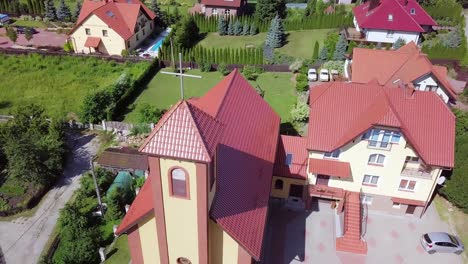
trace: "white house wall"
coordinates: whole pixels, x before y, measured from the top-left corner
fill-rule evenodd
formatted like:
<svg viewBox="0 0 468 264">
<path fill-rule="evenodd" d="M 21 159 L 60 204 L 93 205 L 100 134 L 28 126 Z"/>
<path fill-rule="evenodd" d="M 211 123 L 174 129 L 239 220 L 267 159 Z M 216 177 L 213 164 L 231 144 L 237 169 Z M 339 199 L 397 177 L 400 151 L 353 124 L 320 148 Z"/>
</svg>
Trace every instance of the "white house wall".
<svg viewBox="0 0 468 264">
<path fill-rule="evenodd" d="M 419 42 L 419 36 L 420 34 L 416 32 L 406 32 L 394 31 L 393 36 L 391 37 L 387 37 L 387 35 L 389 31 L 385 30 L 366 29 L 366 40 L 368 41 L 386 43 L 394 43 L 397 39 L 401 38 L 405 40 L 407 44 L 411 41 L 413 41 L 418 44 Z"/>
<path fill-rule="evenodd" d="M 448 103 L 449 99 L 449 97 L 445 89 L 446 88 L 441 87 L 437 81 L 431 76 L 428 76 L 423 79 L 424 80 L 418 81 L 416 81 L 416 86 L 415 84 L 416 89 L 423 91 L 425 91 L 427 85 L 428 86 L 437 86 L 436 94 L 440 96 L 445 103 Z"/>
</svg>

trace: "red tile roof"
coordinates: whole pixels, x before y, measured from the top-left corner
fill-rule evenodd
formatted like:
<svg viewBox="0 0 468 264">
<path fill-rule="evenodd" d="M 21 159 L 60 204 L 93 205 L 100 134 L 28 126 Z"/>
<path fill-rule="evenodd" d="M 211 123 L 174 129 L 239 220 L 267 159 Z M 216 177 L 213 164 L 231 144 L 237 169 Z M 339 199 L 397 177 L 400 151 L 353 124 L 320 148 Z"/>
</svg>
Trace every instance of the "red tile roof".
<svg viewBox="0 0 468 264">
<path fill-rule="evenodd" d="M 206 6 L 210 6 L 227 7 L 235 7 L 237 8 L 241 6 L 243 0 L 201 0 L 201 4 L 205 5 Z"/>
<path fill-rule="evenodd" d="M 78 27 L 82 25 L 85 20 L 93 14 L 98 17 L 123 38 L 127 40 L 134 35 L 136 23 L 141 10 L 150 20 L 154 20 L 155 14 L 150 10 L 141 2 L 138 0 L 117 0 L 109 1 L 105 0 L 101 1 L 89 0 L 84 0 L 76 25 L 69 33 L 70 36 Z"/>
<path fill-rule="evenodd" d="M 407 5 L 405 5 L 405 1 L 391 0 L 377 0 L 375 1 L 368 1 L 365 3 L 357 6 L 353 8 L 353 12 L 360 28 L 367 29 L 377 29 L 412 32 L 422 32 L 426 31 L 420 25 L 436 25 L 435 21 L 421 8 L 417 2 L 413 0 L 409 0 Z M 409 12 L 411 8 L 417 8 L 416 12 L 413 16 Z M 377 6 L 372 8 L 372 2 L 378 2 Z M 392 21 L 389 21 L 388 16 L 393 15 Z"/>
<path fill-rule="evenodd" d="M 307 179 L 307 164 L 308 152 L 306 148 L 307 144 L 307 139 L 303 137 L 281 135 L 277 149 L 276 158 L 273 171 L 273 176 L 279 176 L 302 179 Z M 286 163 L 286 158 L 287 154 L 292 154 L 292 159 L 289 167 Z"/>
<path fill-rule="evenodd" d="M 367 83 L 376 78 L 379 84 L 391 87 L 397 87 L 400 83 L 407 84 L 414 82 L 422 77 L 431 75 L 439 82 L 452 100 L 456 100 L 457 97 L 454 88 L 448 79 L 447 74 L 447 67 L 432 65 L 427 56 L 421 52 L 412 41 L 399 49 L 394 51 L 380 50 L 374 50 L 358 48 L 354 48 L 353 53 L 352 73 L 351 76 L 352 82 L 361 83 Z M 385 60 L 385 64 L 381 63 Z"/>
<path fill-rule="evenodd" d="M 423 201 L 421 201 L 409 199 L 394 197 L 392 197 L 391 200 L 396 203 L 406 204 L 410 205 L 423 206 L 425 205 L 425 202 Z"/>
<path fill-rule="evenodd" d="M 335 160 L 325 159 L 321 159 L 309 158 L 309 173 L 319 174 L 324 175 L 341 177 L 343 178 L 347 178 L 351 176 L 351 171 L 349 162 L 343 162 Z"/>
<path fill-rule="evenodd" d="M 169 110 L 161 119 L 142 145 L 139 151 L 149 154 L 205 162 L 210 162 L 221 137 L 223 130 L 221 123 L 191 104 L 186 101 L 180 101 Z"/>
<path fill-rule="evenodd" d="M 330 152 L 335 150 L 355 139 L 372 127 L 377 125 L 398 128 L 426 164 L 444 167 L 453 167 L 454 161 L 455 126 L 455 117 L 447 106 L 433 93 L 403 89 L 383 87 L 376 84 L 364 84 L 333 82 L 314 87 L 310 94 L 310 111 L 308 135 L 308 149 L 313 150 Z"/>
<path fill-rule="evenodd" d="M 251 255 L 256 259 L 260 259 L 262 250 L 273 167 L 279 136 L 279 130 L 280 118 L 236 69 L 203 97 L 180 102 L 164 115 L 140 149 L 147 154 L 209 162 L 216 149 L 216 194 L 210 210 L 211 217 Z"/>
<path fill-rule="evenodd" d="M 153 210 L 154 206 L 154 202 L 153 193 L 151 187 L 151 181 L 152 181 L 151 177 L 148 177 L 129 209 L 121 223 L 117 229 L 116 234 L 119 235 L 125 232 L 134 225 L 138 223 L 141 219 Z"/>
<path fill-rule="evenodd" d="M 101 38 L 97 37 L 87 37 L 86 41 L 85 42 L 84 46 L 87 47 L 97 48 L 99 45 L 101 41 Z"/>
</svg>

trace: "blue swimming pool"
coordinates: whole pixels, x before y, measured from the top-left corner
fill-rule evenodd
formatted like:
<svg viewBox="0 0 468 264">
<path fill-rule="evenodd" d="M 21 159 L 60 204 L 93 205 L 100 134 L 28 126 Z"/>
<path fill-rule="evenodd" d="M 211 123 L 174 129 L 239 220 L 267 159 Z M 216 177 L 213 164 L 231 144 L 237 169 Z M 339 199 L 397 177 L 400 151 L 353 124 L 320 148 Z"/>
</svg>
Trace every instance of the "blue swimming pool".
<svg viewBox="0 0 468 264">
<path fill-rule="evenodd" d="M 154 52 L 158 51 L 162 44 L 165 38 L 163 38 L 161 39 L 150 48 L 150 51 Z"/>
</svg>

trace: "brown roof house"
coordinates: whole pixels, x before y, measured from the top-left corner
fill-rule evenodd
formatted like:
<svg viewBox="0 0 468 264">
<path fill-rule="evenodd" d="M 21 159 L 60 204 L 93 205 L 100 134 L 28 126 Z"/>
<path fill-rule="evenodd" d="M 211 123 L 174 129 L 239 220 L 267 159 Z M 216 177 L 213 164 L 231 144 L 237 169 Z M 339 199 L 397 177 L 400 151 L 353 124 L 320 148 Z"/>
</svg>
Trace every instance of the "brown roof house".
<svg viewBox="0 0 468 264">
<path fill-rule="evenodd" d="M 247 5 L 247 0 L 199 0 L 201 1 L 191 8 L 190 12 L 193 14 L 197 13 L 202 14 L 206 16 L 232 16 L 241 15 L 244 11 Z"/>
</svg>

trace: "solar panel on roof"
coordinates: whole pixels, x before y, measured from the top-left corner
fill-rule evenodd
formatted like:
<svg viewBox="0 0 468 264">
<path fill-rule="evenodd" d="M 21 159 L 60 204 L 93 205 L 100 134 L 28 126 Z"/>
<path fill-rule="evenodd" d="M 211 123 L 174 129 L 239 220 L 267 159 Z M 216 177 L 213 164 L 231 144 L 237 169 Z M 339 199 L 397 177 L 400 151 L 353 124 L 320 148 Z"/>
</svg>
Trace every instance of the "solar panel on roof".
<svg viewBox="0 0 468 264">
<path fill-rule="evenodd" d="M 292 163 L 292 159 L 293 155 L 289 153 L 288 152 L 286 156 L 286 160 L 285 162 L 287 166 L 290 166 Z"/>
<path fill-rule="evenodd" d="M 106 12 L 106 15 L 110 17 L 114 17 L 115 16 L 113 12 L 110 10 Z"/>
</svg>

